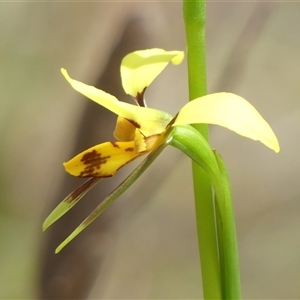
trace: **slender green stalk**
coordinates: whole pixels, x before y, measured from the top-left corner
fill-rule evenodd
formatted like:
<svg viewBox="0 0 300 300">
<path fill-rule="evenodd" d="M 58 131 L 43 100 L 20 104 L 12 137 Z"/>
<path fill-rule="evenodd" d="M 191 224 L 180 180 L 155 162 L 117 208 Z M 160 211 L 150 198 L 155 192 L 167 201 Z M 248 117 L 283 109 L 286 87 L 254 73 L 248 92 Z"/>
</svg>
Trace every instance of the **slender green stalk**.
<svg viewBox="0 0 300 300">
<path fill-rule="evenodd" d="M 193 161 L 193 173 L 196 215 L 198 237 L 202 275 L 203 293 L 205 299 L 222 299 L 222 293 L 220 275 L 219 259 L 218 254 L 215 218 L 211 184 L 208 176 L 204 170 L 197 164 Z M 189 78 L 189 99 L 192 100 L 207 93 L 206 84 L 205 26 L 206 11 L 205 8 L 205 0 L 183 0 L 183 11 L 185 24 L 187 45 L 188 76 Z M 204 124 L 193 126 L 208 140 L 208 126 Z"/>
</svg>

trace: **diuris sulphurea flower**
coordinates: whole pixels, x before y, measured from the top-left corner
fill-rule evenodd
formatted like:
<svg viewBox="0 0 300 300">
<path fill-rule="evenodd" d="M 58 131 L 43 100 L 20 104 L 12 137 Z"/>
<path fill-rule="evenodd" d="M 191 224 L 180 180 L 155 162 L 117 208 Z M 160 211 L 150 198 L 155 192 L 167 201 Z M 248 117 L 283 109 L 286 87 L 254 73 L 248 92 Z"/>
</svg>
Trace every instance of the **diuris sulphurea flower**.
<svg viewBox="0 0 300 300">
<path fill-rule="evenodd" d="M 241 135 L 254 140 L 258 140 L 276 152 L 279 152 L 279 145 L 276 137 L 271 128 L 252 105 L 242 97 L 231 93 L 214 93 L 195 99 L 184 106 L 175 116 L 160 110 L 146 107 L 145 96 L 146 89 L 170 62 L 176 65 L 182 62 L 185 54 L 181 51 L 167 51 L 155 48 L 151 49 L 136 51 L 125 56 L 121 64 L 121 77 L 124 91 L 135 100 L 135 104 L 130 104 L 120 101 L 114 96 L 94 87 L 75 80 L 70 77 L 65 69 L 61 69 L 63 76 L 75 90 L 114 113 L 118 116 L 114 133 L 116 140 L 102 143 L 85 150 L 64 164 L 65 169 L 71 176 L 91 178 L 69 195 L 58 205 L 45 221 L 43 226 L 44 230 L 47 228 L 64 214 L 74 205 L 93 187 L 103 178 L 113 176 L 121 168 L 132 161 L 144 155 L 160 150 L 167 145 L 173 129 L 177 127 L 182 128 L 188 124 L 203 123 L 218 125 L 225 127 Z M 69 237 L 58 249 L 57 252 L 95 219 L 88 217 Z M 142 168 L 137 167 L 138 172 L 143 172 Z M 114 190 L 111 195 L 115 197 Z"/>
</svg>

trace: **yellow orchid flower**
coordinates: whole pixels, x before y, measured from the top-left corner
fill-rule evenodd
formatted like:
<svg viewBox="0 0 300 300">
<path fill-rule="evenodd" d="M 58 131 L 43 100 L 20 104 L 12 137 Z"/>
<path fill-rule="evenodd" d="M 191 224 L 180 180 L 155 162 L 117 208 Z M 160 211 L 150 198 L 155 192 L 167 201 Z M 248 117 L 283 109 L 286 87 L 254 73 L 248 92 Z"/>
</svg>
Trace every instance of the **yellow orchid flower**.
<svg viewBox="0 0 300 300">
<path fill-rule="evenodd" d="M 156 109 L 146 107 L 144 95 L 147 88 L 169 63 L 178 64 L 182 62 L 185 53 L 178 51 L 166 51 L 158 48 L 146 50 L 136 51 L 125 56 L 121 64 L 121 76 L 123 88 L 135 101 L 135 105 L 126 103 L 101 90 L 73 79 L 68 74 L 65 69 L 61 69 L 62 74 L 75 90 L 114 113 L 118 116 L 114 135 L 117 140 L 103 143 L 90 148 L 79 154 L 64 164 L 66 171 L 72 175 L 79 177 L 90 177 L 92 178 L 68 196 L 46 220 L 44 224 L 44 230 L 48 227 L 69 209 L 102 178 L 113 176 L 123 166 L 141 156 L 153 151 L 166 142 L 168 134 L 173 127 L 197 123 L 205 123 L 223 126 L 241 135 L 254 140 L 258 140 L 276 152 L 279 152 L 279 145 L 276 137 L 271 128 L 252 105 L 240 96 L 230 93 L 215 93 L 198 98 L 186 104 L 175 117 L 166 112 Z"/>
<path fill-rule="evenodd" d="M 66 171 L 75 176 L 82 177 L 109 177 L 114 175 L 120 168 L 136 158 L 147 153 L 157 147 L 162 140 L 162 134 L 173 117 L 165 112 L 145 107 L 144 97 L 144 93 L 146 89 L 161 71 L 171 62 L 178 64 L 183 60 L 184 54 L 180 51 L 165 51 L 161 49 L 151 49 L 144 51 L 137 51 L 128 55 L 122 60 L 121 69 L 121 74 L 122 82 L 125 92 L 134 98 L 137 105 L 133 105 L 119 101 L 117 98 L 103 91 L 70 78 L 66 70 L 62 69 L 62 73 L 75 90 L 115 113 L 119 116 L 114 133 L 115 138 L 121 142 L 109 142 L 98 145 L 89 149 L 78 155 L 68 162 L 64 164 Z"/>
</svg>

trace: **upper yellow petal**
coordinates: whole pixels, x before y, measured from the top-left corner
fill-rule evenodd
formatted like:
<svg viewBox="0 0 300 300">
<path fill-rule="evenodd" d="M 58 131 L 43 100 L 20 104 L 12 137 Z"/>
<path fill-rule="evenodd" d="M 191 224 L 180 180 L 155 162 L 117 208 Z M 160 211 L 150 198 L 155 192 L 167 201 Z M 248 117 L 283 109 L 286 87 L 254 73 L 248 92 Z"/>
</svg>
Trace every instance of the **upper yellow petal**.
<svg viewBox="0 0 300 300">
<path fill-rule="evenodd" d="M 108 109 L 118 115 L 128 120 L 146 136 L 161 133 L 165 127 L 172 118 L 172 116 L 166 112 L 150 108 L 141 107 L 123 102 L 120 101 L 115 97 L 108 93 L 89 85 L 87 85 L 71 78 L 70 77 L 65 69 L 61 69 L 62 74 L 75 90 L 104 107 Z"/>
<path fill-rule="evenodd" d="M 174 64 L 180 64 L 184 57 L 184 51 L 166 51 L 162 49 L 154 48 L 155 49 L 142 50 L 133 52 L 124 57 L 121 64 L 121 74 L 122 84 L 124 89 L 126 93 L 136 98 L 138 95 L 143 93 L 144 89 L 148 87 L 152 82 L 163 70 L 168 64 L 170 61 Z"/>
<path fill-rule="evenodd" d="M 278 153 L 280 149 L 278 141 L 273 131 L 269 125 L 252 105 L 243 98 L 231 93 L 215 93 L 198 98 L 186 104 L 180 111 L 173 125 L 173 126 L 186 124 L 201 123 L 213 124 L 222 126 L 234 131 L 239 134 L 254 140 L 258 140 Z"/>
<path fill-rule="evenodd" d="M 79 154 L 64 164 L 66 171 L 72 175 L 79 177 L 110 177 L 114 175 L 119 169 L 128 163 L 141 155 L 141 154 L 135 152 L 135 145 L 134 140 L 130 142 L 106 142 L 95 146 L 90 148 Z"/>
</svg>

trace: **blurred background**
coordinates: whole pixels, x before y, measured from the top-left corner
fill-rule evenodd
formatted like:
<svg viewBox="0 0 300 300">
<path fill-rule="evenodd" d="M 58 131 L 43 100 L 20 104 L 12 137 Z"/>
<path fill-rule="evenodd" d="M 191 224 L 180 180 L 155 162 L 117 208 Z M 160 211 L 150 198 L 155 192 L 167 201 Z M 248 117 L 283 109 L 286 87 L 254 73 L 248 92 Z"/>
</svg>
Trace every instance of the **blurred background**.
<svg viewBox="0 0 300 300">
<path fill-rule="evenodd" d="M 167 148 L 158 159 L 136 183 L 110 208 L 59 254 L 54 254 L 55 248 L 131 170 L 134 166 L 126 166 L 116 177 L 104 180 L 65 216 L 42 234 L 42 223 L 51 210 L 71 191 L 84 181 L 65 174 L 62 163 L 81 151 L 103 141 L 113 140 L 112 133 L 116 117 L 72 90 L 60 73 L 60 68 L 65 67 L 73 78 L 98 87 L 126 100 L 120 81 L 119 68 L 122 57 L 131 51 L 151 47 L 159 47 L 168 50 L 185 50 L 184 25 L 182 19 L 182 3 L 165 1 L 151 2 L 65 2 L 0 2 L 0 131 L 1 135 L 0 162 L 0 299 L 194 299 L 202 297 L 191 175 L 191 164 L 189 159 L 175 149 Z M 207 63 L 209 92 L 230 91 L 245 97 L 259 110 L 275 131 L 281 146 L 281 152 L 276 154 L 259 143 L 244 139 L 222 128 L 211 126 L 211 145 L 221 153 L 227 164 L 232 185 L 238 234 L 243 299 L 288 299 L 300 297 L 300 217 L 300 166 L 299 145 L 300 107 L 299 103 L 300 85 L 300 3 L 284 2 L 217 2 L 207 0 Z M 180 66 L 168 66 L 147 91 L 147 105 L 174 113 L 188 100 L 186 61 Z"/>
</svg>

